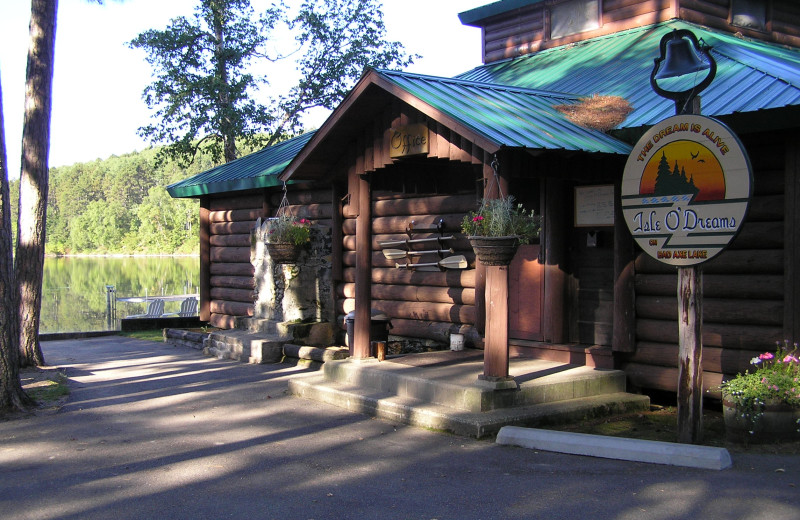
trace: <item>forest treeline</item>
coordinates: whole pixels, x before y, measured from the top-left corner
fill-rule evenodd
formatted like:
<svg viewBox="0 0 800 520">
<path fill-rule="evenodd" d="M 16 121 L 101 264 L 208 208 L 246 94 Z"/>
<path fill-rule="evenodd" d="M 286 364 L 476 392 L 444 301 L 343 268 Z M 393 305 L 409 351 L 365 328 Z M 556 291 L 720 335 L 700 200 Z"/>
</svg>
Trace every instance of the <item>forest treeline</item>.
<svg viewBox="0 0 800 520">
<path fill-rule="evenodd" d="M 143 151 L 50 169 L 46 230 L 46 254 L 135 254 L 177 254 L 198 253 L 199 244 L 198 226 L 199 214 L 198 199 L 172 199 L 166 190 L 166 186 L 216 166 L 209 157 L 199 154 L 190 166 L 182 167 L 176 161 L 166 160 L 159 164 L 156 160 L 158 149 L 150 148 Z M 12 219 L 16 219 L 18 198 L 19 179 L 11 182 Z"/>
</svg>

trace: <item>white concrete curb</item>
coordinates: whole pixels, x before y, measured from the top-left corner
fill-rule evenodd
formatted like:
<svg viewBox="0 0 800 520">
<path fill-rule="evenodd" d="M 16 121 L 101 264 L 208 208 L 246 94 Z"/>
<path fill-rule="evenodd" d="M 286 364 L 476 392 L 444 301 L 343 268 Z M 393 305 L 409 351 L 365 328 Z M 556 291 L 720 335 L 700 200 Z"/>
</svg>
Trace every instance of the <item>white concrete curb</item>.
<svg viewBox="0 0 800 520">
<path fill-rule="evenodd" d="M 500 429 L 496 439 L 497 444 L 518 446 L 532 449 L 623 460 L 718 470 L 727 469 L 733 465 L 729 452 L 723 448 L 603 436 L 509 426 L 505 426 Z"/>
</svg>

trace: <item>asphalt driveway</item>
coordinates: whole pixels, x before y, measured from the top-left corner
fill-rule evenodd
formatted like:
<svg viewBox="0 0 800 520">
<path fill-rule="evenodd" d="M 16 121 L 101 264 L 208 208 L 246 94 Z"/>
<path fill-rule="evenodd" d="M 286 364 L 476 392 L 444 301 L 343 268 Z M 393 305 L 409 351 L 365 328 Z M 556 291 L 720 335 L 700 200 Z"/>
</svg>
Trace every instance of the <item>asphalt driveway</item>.
<svg viewBox="0 0 800 520">
<path fill-rule="evenodd" d="M 314 373 L 284 365 L 250 365 L 204 357 L 195 349 L 111 336 L 98 338 L 44 342 L 43 347 L 48 364 L 66 368 L 72 394 L 59 412 L 0 423 L 0 517 L 4 519 L 257 519 L 620 519 L 800 519 L 800 456 L 734 455 L 734 468 L 720 472 L 563 455 L 503 446 L 385 422 L 287 395 L 287 380 Z"/>
</svg>

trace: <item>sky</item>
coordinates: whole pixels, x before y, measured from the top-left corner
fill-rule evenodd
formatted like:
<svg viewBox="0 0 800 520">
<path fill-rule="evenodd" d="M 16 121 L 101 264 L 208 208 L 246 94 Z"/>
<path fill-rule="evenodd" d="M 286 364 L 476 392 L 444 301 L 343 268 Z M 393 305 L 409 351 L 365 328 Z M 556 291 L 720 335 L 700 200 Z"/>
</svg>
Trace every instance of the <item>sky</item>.
<svg viewBox="0 0 800 520">
<path fill-rule="evenodd" d="M 60 0 L 59 5 L 56 40 L 49 165 L 55 167 L 96 160 L 144 149 L 150 145 L 137 135 L 137 129 L 151 122 L 151 113 L 142 100 L 142 91 L 152 80 L 150 67 L 145 61 L 143 51 L 128 48 L 127 43 L 146 29 L 164 29 L 175 16 L 192 16 L 197 0 L 105 0 L 102 6 L 89 0 Z M 460 24 L 457 13 L 487 4 L 492 0 L 384 0 L 384 17 L 388 40 L 401 41 L 407 53 L 422 55 L 407 71 L 442 76 L 453 76 L 481 64 L 481 30 Z M 0 0 L 0 75 L 10 179 L 19 178 L 25 75 L 31 2 L 24 0 Z M 314 114 L 306 121 L 308 125 L 319 126 L 328 114 Z M 253 5 L 271 3 L 264 0 L 253 0 Z M 280 91 L 282 86 L 273 81 L 273 87 Z M 288 0 L 288 4 L 297 4 L 299 0 Z"/>
</svg>

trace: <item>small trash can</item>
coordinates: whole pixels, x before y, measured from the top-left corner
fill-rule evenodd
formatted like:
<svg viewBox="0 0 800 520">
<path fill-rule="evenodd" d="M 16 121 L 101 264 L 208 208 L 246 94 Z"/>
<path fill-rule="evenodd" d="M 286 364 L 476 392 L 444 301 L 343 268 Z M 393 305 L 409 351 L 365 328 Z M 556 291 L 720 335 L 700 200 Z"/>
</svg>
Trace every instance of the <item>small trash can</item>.
<svg viewBox="0 0 800 520">
<path fill-rule="evenodd" d="M 386 314 L 376 309 L 371 309 L 370 337 L 370 356 L 375 356 L 373 342 L 380 341 L 388 342 L 388 330 L 392 327 L 390 319 Z M 353 343 L 354 333 L 355 311 L 351 311 L 345 316 L 346 334 L 346 343 L 349 349 L 350 356 L 353 356 Z"/>
</svg>

